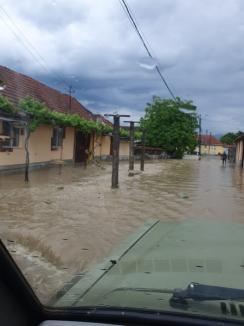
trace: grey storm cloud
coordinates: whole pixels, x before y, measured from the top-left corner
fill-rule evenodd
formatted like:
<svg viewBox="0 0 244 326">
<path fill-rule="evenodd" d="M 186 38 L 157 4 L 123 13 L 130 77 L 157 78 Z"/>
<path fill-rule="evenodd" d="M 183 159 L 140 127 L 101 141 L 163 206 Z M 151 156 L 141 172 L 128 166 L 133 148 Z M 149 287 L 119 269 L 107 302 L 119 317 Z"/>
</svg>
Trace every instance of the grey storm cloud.
<svg viewBox="0 0 244 326">
<path fill-rule="evenodd" d="M 67 92 L 67 86 L 72 85 L 75 91 L 74 96 L 94 112 L 104 113 L 117 111 L 130 114 L 137 119 L 143 115 L 146 103 L 152 101 L 152 96 L 171 97 L 154 70 L 143 69 L 141 64 L 146 57 L 146 53 L 128 19 L 119 0 L 75 0 L 71 1 L 57 0 L 38 0 L 34 2 L 30 0 L 1 0 L 0 5 L 0 25 L 1 31 L 0 44 L 1 48 L 0 63 L 44 82 L 51 86 Z M 244 100 L 243 96 L 244 74 L 244 0 L 127 0 L 132 12 L 162 71 L 175 95 L 185 99 L 193 99 L 203 117 L 203 128 L 216 133 L 234 130 L 244 129 Z"/>
</svg>

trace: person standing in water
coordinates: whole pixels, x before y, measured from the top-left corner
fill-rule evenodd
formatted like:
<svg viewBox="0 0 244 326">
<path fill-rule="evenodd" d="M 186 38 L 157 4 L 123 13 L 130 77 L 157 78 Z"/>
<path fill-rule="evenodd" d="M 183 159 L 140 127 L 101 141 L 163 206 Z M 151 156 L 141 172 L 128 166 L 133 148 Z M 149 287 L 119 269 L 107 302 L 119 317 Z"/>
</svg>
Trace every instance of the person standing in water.
<svg viewBox="0 0 244 326">
<path fill-rule="evenodd" d="M 223 165 L 226 165 L 227 155 L 225 152 L 222 154 L 222 161 Z"/>
</svg>

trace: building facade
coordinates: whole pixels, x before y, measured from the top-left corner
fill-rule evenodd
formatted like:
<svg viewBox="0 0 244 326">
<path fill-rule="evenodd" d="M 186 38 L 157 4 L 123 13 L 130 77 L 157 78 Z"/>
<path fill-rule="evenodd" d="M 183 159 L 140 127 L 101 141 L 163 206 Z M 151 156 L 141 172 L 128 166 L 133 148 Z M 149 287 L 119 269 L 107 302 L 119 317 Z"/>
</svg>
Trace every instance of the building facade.
<svg viewBox="0 0 244 326">
<path fill-rule="evenodd" d="M 240 136 L 235 140 L 236 149 L 235 154 L 235 160 L 236 164 L 241 165 L 243 168 L 244 158 L 244 135 Z"/>
<path fill-rule="evenodd" d="M 53 164 L 58 161 L 73 161 L 74 139 L 75 132 L 74 128 L 65 128 L 65 133 L 61 140 L 52 138 L 57 134 L 57 132 L 54 127 L 47 125 L 40 125 L 31 135 L 29 141 L 30 164 L 33 166 L 41 166 L 49 164 Z M 18 137 L 12 145 L 8 142 L 1 146 L 0 151 L 0 170 L 17 169 L 25 166 L 25 129 L 19 128 Z M 1 134 L 0 139 L 5 139 L 6 135 Z"/>
<path fill-rule="evenodd" d="M 95 157 L 101 159 L 110 157 L 111 153 L 111 135 L 96 135 L 95 132 L 86 134 L 73 127 L 63 127 L 48 125 L 40 125 L 35 131 L 31 133 L 28 144 L 30 157 L 30 166 L 40 166 L 62 162 L 86 163 L 86 161 Z M 2 66 L 0 66 L 0 80 L 1 84 L 0 95 L 6 98 L 17 108 L 20 101 L 28 96 L 44 104 L 51 110 L 58 112 L 77 115 L 83 119 L 90 121 L 99 121 L 112 127 L 112 123 L 101 116 L 94 115 L 73 97 L 62 93 L 29 77 Z M 13 118 L 9 116 L 0 108 L 0 170 L 22 168 L 25 164 L 25 140 L 26 136 L 25 119 L 22 117 Z M 127 150 L 127 158 L 129 151 L 129 146 L 125 147 L 122 142 L 121 147 L 121 155 Z"/>
<path fill-rule="evenodd" d="M 211 135 L 201 135 L 201 154 L 204 155 L 222 155 L 225 151 L 225 147 L 218 139 Z"/>
</svg>

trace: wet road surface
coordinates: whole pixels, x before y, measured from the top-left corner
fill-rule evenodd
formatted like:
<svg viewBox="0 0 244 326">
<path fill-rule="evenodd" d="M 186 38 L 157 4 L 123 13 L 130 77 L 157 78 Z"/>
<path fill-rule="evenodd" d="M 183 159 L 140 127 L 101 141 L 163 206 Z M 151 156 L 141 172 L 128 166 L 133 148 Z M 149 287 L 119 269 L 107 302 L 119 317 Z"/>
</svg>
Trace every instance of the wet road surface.
<svg viewBox="0 0 244 326">
<path fill-rule="evenodd" d="M 109 254 L 112 249 L 146 220 L 152 218 L 164 220 L 179 220 L 189 218 L 217 219 L 244 222 L 244 177 L 241 169 L 230 164 L 223 168 L 219 159 L 203 159 L 202 161 L 192 160 L 165 160 L 146 164 L 144 173 L 133 177 L 128 177 L 128 163 L 120 163 L 120 188 L 114 190 L 110 189 L 111 175 L 111 165 L 102 162 L 101 166 L 91 165 L 86 168 L 80 167 L 67 166 L 32 171 L 29 184 L 23 183 L 23 172 L 10 175 L 0 175 L 0 236 L 9 249 L 37 293 L 44 303 L 74 275 L 85 270 Z"/>
</svg>

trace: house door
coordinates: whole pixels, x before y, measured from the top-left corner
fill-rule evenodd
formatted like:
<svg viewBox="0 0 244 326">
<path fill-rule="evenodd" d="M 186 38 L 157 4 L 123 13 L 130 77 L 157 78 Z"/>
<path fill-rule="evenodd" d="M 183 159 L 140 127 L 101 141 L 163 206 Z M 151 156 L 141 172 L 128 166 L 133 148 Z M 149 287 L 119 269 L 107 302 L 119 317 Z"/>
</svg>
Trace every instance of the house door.
<svg viewBox="0 0 244 326">
<path fill-rule="evenodd" d="M 87 159 L 88 159 L 88 155 L 90 143 L 90 136 L 89 134 L 85 134 L 80 131 L 78 131 L 76 132 L 75 141 L 75 161 L 76 163 L 80 163 L 82 162 L 86 163 Z"/>
</svg>

